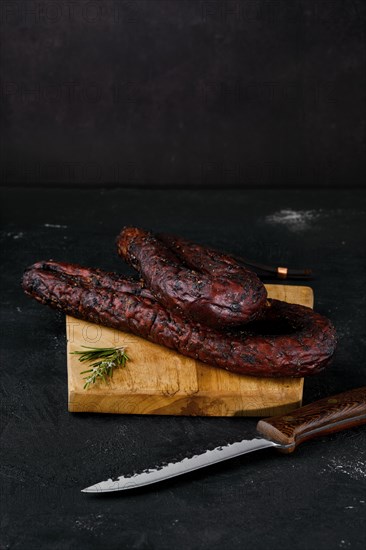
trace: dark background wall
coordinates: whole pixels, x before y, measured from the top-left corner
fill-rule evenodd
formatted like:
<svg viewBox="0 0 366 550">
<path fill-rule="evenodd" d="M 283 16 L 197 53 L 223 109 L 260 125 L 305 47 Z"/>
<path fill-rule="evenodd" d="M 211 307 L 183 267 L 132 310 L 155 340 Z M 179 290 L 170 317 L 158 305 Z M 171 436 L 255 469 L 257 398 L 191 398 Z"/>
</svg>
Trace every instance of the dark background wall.
<svg viewBox="0 0 366 550">
<path fill-rule="evenodd" d="M 226 0 L 0 0 L 1 44 L 1 179 L 3 184 L 124 185 L 361 186 L 365 178 L 365 6 L 363 0 Z"/>
</svg>

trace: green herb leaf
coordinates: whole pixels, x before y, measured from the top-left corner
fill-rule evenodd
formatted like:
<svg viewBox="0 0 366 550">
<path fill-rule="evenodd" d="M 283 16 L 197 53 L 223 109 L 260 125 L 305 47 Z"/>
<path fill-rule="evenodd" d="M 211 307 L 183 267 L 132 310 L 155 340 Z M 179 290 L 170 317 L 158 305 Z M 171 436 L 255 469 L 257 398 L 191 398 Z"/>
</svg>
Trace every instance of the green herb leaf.
<svg viewBox="0 0 366 550">
<path fill-rule="evenodd" d="M 79 362 L 90 362 L 90 368 L 87 370 L 81 371 L 80 374 L 87 374 L 89 375 L 83 378 L 85 380 L 84 389 L 88 389 L 91 385 L 102 379 L 107 384 L 107 378 L 112 378 L 114 369 L 124 367 L 129 358 L 124 347 L 114 348 L 100 348 L 81 346 L 88 351 L 75 351 L 70 354 L 79 355 Z"/>
</svg>

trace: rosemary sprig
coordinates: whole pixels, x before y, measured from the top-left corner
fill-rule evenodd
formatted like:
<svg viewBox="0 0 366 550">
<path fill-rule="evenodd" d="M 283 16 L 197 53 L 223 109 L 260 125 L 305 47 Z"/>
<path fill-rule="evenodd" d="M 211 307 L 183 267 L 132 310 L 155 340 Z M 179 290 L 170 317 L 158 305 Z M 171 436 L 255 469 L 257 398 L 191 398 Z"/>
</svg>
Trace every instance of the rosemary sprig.
<svg viewBox="0 0 366 550">
<path fill-rule="evenodd" d="M 89 375 L 83 378 L 85 380 L 84 389 L 88 389 L 90 385 L 96 383 L 100 379 L 107 383 L 107 378 L 112 378 L 114 369 L 125 366 L 129 358 L 124 347 L 114 348 L 100 348 L 81 346 L 89 351 L 77 351 L 71 352 L 72 354 L 79 355 L 79 362 L 92 362 L 89 369 L 80 372 L 80 374 L 87 374 Z"/>
</svg>

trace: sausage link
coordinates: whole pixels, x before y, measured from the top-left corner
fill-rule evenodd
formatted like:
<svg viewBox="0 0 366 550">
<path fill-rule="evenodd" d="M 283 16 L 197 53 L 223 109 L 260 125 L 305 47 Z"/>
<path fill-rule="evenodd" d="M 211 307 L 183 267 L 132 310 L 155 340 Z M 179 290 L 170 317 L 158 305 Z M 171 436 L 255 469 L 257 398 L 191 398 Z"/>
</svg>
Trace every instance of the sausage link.
<svg viewBox="0 0 366 550">
<path fill-rule="evenodd" d="M 199 254 L 199 246 L 196 255 L 190 254 L 192 261 L 184 264 L 180 256 L 185 257 L 180 250 L 171 248 L 152 234 L 137 228 L 126 227 L 117 238 L 117 246 L 119 255 L 139 271 L 146 285 L 154 294 L 159 302 L 167 308 L 197 322 L 214 327 L 225 327 L 236 326 L 253 321 L 261 316 L 267 304 L 266 299 L 267 295 L 265 287 L 256 275 L 225 255 L 204 253 L 201 248 L 202 261 L 195 259 Z M 208 266 L 205 260 L 209 257 Z"/>
<path fill-rule="evenodd" d="M 101 287 L 112 291 L 129 293 L 144 296 L 149 298 L 153 298 L 152 293 L 144 286 L 143 282 L 130 278 L 125 277 L 113 272 L 108 272 L 95 268 L 84 267 L 77 264 L 48 260 L 50 261 L 41 261 L 32 265 L 31 269 L 41 270 L 59 275 L 60 279 L 64 279 L 74 286 L 80 285 L 85 288 L 96 288 Z"/>
<path fill-rule="evenodd" d="M 125 290 L 117 291 L 107 287 L 76 284 L 72 264 L 61 274 L 55 269 L 45 269 L 36 264 L 24 272 L 22 284 L 26 294 L 41 302 L 75 317 L 120 330 L 130 332 L 153 342 L 175 350 L 182 354 L 220 368 L 241 374 L 265 377 L 300 377 L 317 373 L 324 369 L 333 355 L 336 344 L 336 332 L 330 321 L 306 307 L 269 299 L 269 305 L 262 320 L 246 325 L 243 330 L 220 331 L 192 322 L 165 308 L 153 298 L 139 294 L 134 282 L 122 279 L 117 275 L 107 274 L 118 279 Z M 284 324 L 287 332 L 283 334 L 278 328 Z M 80 273 L 80 266 L 75 266 L 75 273 Z M 102 278 L 103 272 L 98 271 Z"/>
</svg>

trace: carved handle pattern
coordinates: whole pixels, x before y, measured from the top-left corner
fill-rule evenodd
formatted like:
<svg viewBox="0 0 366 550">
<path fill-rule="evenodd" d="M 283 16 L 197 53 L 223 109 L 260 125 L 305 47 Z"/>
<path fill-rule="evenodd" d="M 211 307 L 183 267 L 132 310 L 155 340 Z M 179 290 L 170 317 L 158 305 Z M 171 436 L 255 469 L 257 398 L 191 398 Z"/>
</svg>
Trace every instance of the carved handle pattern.
<svg viewBox="0 0 366 550">
<path fill-rule="evenodd" d="M 285 449 L 279 449 L 283 452 L 289 453 L 295 450 L 296 446 L 306 440 L 361 425 L 366 423 L 366 386 L 330 397 L 302 407 L 288 415 L 269 418 L 259 421 L 257 425 L 257 430 L 260 434 L 268 439 L 287 446 Z"/>
</svg>

